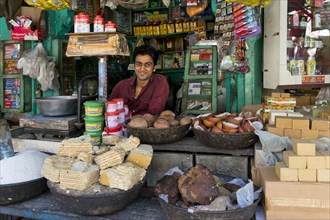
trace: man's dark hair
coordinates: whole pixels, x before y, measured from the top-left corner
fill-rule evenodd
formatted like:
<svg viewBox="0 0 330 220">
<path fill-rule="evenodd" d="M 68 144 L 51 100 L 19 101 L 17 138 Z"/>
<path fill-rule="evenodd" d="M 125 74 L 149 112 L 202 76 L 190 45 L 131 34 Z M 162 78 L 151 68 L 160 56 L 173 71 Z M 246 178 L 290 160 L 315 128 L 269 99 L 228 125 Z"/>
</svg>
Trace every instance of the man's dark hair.
<svg viewBox="0 0 330 220">
<path fill-rule="evenodd" d="M 151 56 L 151 57 L 153 60 L 154 65 L 157 65 L 158 58 L 158 54 L 156 49 L 153 46 L 143 45 L 142 46 L 136 47 L 134 51 L 133 56 L 134 62 L 137 55 L 147 55 Z"/>
</svg>

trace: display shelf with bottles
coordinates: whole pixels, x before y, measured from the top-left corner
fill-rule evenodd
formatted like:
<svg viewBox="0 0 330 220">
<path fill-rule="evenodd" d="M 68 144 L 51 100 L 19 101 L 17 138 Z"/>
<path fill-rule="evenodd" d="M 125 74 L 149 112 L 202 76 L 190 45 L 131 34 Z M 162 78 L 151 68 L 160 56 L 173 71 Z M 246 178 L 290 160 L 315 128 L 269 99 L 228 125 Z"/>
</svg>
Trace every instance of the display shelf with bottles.
<svg viewBox="0 0 330 220">
<path fill-rule="evenodd" d="M 31 79 L 23 75 L 20 69 L 17 68 L 17 63 L 21 56 L 24 48 L 30 46 L 31 42 L 27 43 L 23 43 L 23 41 L 14 41 L 10 40 L 8 41 L 2 41 L 0 45 L 0 52 L 1 50 L 0 59 L 0 102 L 1 112 L 25 112 L 31 110 L 31 92 L 25 91 L 25 87 L 30 90 L 31 84 Z"/>
<path fill-rule="evenodd" d="M 286 88 L 299 85 L 313 87 L 323 87 L 330 82 L 330 60 L 329 62 L 330 51 L 325 42 L 329 42 L 330 38 L 329 29 L 329 17 L 323 15 L 330 14 L 330 4 L 323 1 L 315 1 L 311 2 L 302 0 L 290 0 L 286 1 L 272 1 L 269 5 L 265 6 L 264 27 L 264 88 L 275 89 L 279 87 Z"/>
<path fill-rule="evenodd" d="M 217 53 L 216 46 L 193 46 L 187 50 L 185 70 L 184 76 L 183 91 L 182 108 L 182 112 L 194 114 L 209 113 L 209 112 L 216 113 L 217 106 L 216 91 L 217 82 L 216 78 L 217 68 Z"/>
</svg>

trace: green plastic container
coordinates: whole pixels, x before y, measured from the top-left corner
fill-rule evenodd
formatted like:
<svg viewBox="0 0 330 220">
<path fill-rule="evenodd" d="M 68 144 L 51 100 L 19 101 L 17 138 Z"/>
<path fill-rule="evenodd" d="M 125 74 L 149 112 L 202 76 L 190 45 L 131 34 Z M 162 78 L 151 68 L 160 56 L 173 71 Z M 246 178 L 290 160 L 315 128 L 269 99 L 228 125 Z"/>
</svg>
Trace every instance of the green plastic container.
<svg viewBox="0 0 330 220">
<path fill-rule="evenodd" d="M 102 131 L 98 132 L 86 132 L 88 131 L 84 132 L 84 136 L 85 135 L 87 134 L 91 136 L 92 140 L 92 144 L 95 145 L 100 145 L 102 142 Z"/>
<path fill-rule="evenodd" d="M 86 101 L 85 103 L 84 101 L 85 111 L 85 116 L 88 117 L 93 117 L 102 116 L 104 111 L 104 102 L 98 101 Z"/>
<path fill-rule="evenodd" d="M 98 132 L 103 131 L 104 123 L 104 116 L 101 116 L 97 117 L 86 117 L 84 118 L 85 122 L 85 130 L 88 132 Z"/>
</svg>

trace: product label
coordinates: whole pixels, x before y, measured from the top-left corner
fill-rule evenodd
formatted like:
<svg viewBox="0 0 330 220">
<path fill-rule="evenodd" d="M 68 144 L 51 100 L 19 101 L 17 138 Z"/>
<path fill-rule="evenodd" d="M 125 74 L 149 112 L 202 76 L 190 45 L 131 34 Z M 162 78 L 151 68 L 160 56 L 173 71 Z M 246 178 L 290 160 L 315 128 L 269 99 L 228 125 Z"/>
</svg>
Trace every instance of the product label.
<svg viewBox="0 0 330 220">
<path fill-rule="evenodd" d="M 86 111 L 86 115 L 89 116 L 101 116 L 102 114 L 103 109 L 101 108 L 93 108 L 87 107 L 85 111 Z"/>
<path fill-rule="evenodd" d="M 89 132 L 97 131 L 101 131 L 102 127 L 102 123 L 101 122 L 99 123 L 85 123 L 86 129 L 86 131 L 91 131 Z"/>
<path fill-rule="evenodd" d="M 325 76 L 321 75 L 319 76 L 302 76 L 302 83 L 308 84 L 309 83 L 325 83 Z"/>
</svg>

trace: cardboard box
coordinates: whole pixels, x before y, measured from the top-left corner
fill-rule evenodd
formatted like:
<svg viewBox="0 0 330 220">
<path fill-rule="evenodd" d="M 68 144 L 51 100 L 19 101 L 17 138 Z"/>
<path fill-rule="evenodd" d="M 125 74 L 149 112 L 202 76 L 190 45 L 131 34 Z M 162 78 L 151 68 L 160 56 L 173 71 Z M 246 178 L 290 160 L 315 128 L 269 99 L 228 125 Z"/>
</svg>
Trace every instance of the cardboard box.
<svg viewBox="0 0 330 220">
<path fill-rule="evenodd" d="M 284 128 L 284 136 L 286 136 L 292 139 L 300 139 L 301 137 L 301 129 L 294 129 L 288 128 Z"/>
<path fill-rule="evenodd" d="M 266 125 L 267 131 L 273 134 L 280 136 L 284 136 L 284 128 L 278 128 L 272 125 L 268 125 L 270 124 Z"/>
<path fill-rule="evenodd" d="M 304 139 L 317 139 L 319 135 L 319 131 L 317 130 L 312 130 L 302 129 L 301 138 Z"/>
<path fill-rule="evenodd" d="M 311 105 L 311 102 L 310 95 L 305 95 L 307 96 L 291 96 L 294 97 L 296 98 L 296 106 L 306 106 Z"/>
<path fill-rule="evenodd" d="M 281 93 L 272 93 L 271 96 L 274 97 L 278 98 L 281 97 Z"/>
<path fill-rule="evenodd" d="M 42 11 L 42 10 L 35 7 L 31 7 L 23 6 L 25 7 L 20 7 L 16 12 L 14 16 L 14 18 L 15 18 L 22 15 L 27 16 L 31 16 L 32 20 L 32 25 L 36 26 L 37 27 L 36 31 L 29 28 L 13 27 L 13 29 L 11 33 L 12 37 L 11 36 L 12 40 L 41 40 L 46 39 L 46 18 L 45 11 Z"/>
<path fill-rule="evenodd" d="M 292 118 L 288 117 L 276 116 L 275 119 L 275 127 L 286 128 L 292 128 Z"/>
<path fill-rule="evenodd" d="M 306 210 L 315 212 L 315 218 L 309 218 L 313 219 L 317 218 L 319 213 L 327 213 L 330 218 L 330 183 L 310 182 L 282 182 L 275 176 L 275 167 L 258 167 L 258 177 L 262 187 L 263 187 L 264 205 L 265 211 L 279 211 L 277 212 L 291 211 L 291 217 L 299 216 L 301 212 L 308 211 Z M 291 219 L 290 217 L 285 219 Z"/>
<path fill-rule="evenodd" d="M 290 97 L 290 93 L 280 93 L 281 98 L 282 97 L 289 98 Z"/>
<path fill-rule="evenodd" d="M 275 119 L 277 116 L 281 116 L 284 117 L 288 116 L 288 112 L 287 111 L 279 110 L 271 110 L 270 113 L 270 117 L 269 124 L 275 124 Z"/>
<path fill-rule="evenodd" d="M 326 209 L 318 210 L 306 208 L 298 211 L 294 209 L 290 210 L 269 210 L 265 212 L 266 218 L 268 220 L 309 220 L 313 219 L 314 220 L 326 220 L 330 219 L 330 214 L 329 210 Z"/>
<path fill-rule="evenodd" d="M 313 119 L 311 123 L 312 125 L 311 124 L 311 129 L 321 130 L 325 131 L 329 131 L 330 121 L 322 119 Z"/>
<path fill-rule="evenodd" d="M 298 118 L 294 118 L 292 121 L 292 128 L 295 129 L 309 129 L 310 127 L 310 123 L 309 119 L 305 118 L 297 117 Z"/>
</svg>

